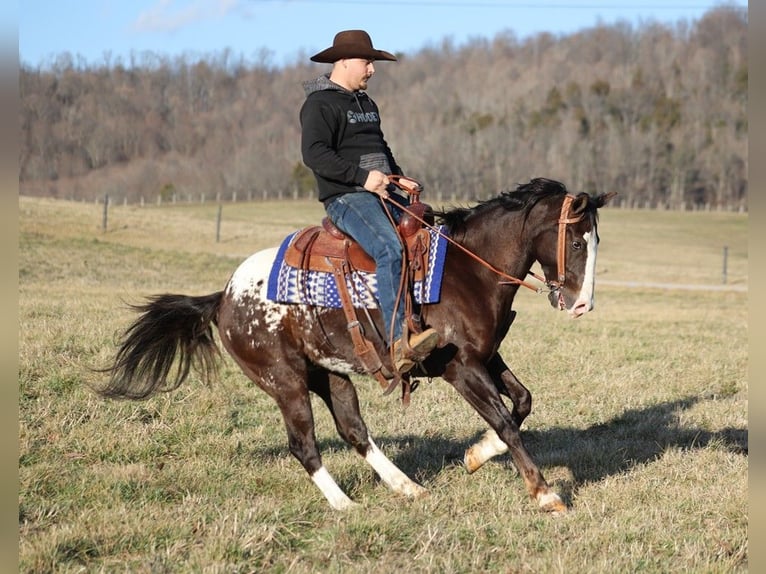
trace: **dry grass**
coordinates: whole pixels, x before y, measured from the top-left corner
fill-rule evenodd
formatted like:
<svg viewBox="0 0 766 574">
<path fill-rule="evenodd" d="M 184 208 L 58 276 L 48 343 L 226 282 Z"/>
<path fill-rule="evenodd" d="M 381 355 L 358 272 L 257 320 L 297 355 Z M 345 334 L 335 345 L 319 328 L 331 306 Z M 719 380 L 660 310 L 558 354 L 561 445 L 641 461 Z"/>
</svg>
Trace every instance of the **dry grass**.
<svg viewBox="0 0 766 574">
<path fill-rule="evenodd" d="M 735 572 L 747 570 L 747 293 L 598 287 L 597 310 L 575 322 L 551 310 L 544 298 L 525 291 L 518 298 L 519 317 L 503 347 L 504 356 L 535 394 L 533 413 L 525 425 L 524 440 L 546 476 L 573 509 L 560 519 L 540 513 L 528 498 L 506 455 L 469 476 L 458 463 L 464 450 L 487 427 L 443 380 L 424 382 L 406 411 L 368 379 L 357 381 L 364 415 L 379 445 L 404 471 L 427 487 L 431 496 L 413 502 L 400 499 L 378 482 L 370 468 L 341 442 L 325 409 L 316 404 L 318 435 L 327 467 L 362 509 L 345 514 L 332 511 L 288 451 L 281 418 L 269 398 L 249 384 L 230 359 L 224 359 L 220 383 L 209 388 L 193 380 L 174 393 L 139 403 L 102 401 L 84 385 L 98 380 L 88 367 L 105 365 L 114 350 L 114 336 L 133 318 L 121 302 L 164 291 L 204 293 L 221 288 L 241 258 L 257 248 L 275 244 L 292 229 L 318 220 L 322 208 L 313 202 L 261 203 L 225 207 L 221 242 L 215 243 L 216 205 L 111 209 L 109 232 L 101 232 L 101 206 L 21 198 L 19 230 L 20 572 L 394 572 Z M 747 284 L 747 216 L 727 214 L 681 214 L 609 210 L 602 212 L 600 274 L 616 281 L 721 283 L 721 245 L 729 245 L 729 280 L 736 285 Z"/>
</svg>

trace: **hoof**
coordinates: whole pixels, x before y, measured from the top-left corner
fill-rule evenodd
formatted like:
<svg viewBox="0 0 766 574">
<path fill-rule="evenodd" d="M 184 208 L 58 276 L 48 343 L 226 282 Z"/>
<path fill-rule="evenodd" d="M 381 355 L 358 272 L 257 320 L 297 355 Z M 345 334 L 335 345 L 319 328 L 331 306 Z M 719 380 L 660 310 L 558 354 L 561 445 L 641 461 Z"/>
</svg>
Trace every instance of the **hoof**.
<svg viewBox="0 0 766 574">
<path fill-rule="evenodd" d="M 538 503 L 541 510 L 548 512 L 556 516 L 564 515 L 568 512 L 568 508 L 557 494 L 553 493 L 547 493 L 542 495 L 538 496 Z"/>
<path fill-rule="evenodd" d="M 343 512 L 351 511 L 356 509 L 361 508 L 362 505 L 353 501 L 349 499 L 344 501 L 331 505 L 335 510 Z"/>
<path fill-rule="evenodd" d="M 470 448 L 465 452 L 464 459 L 464 465 L 468 473 L 471 474 L 477 470 L 483 465 L 483 461 L 473 452 L 474 448 Z"/>
<path fill-rule="evenodd" d="M 415 499 L 425 497 L 429 495 L 429 491 L 423 487 L 414 483 L 402 492 L 407 498 Z"/>
<path fill-rule="evenodd" d="M 508 447 L 498 436 L 494 430 L 488 430 L 480 441 L 473 445 L 465 451 L 464 460 L 465 467 L 469 473 L 473 473 L 495 456 L 502 454 L 508 451 Z"/>
</svg>

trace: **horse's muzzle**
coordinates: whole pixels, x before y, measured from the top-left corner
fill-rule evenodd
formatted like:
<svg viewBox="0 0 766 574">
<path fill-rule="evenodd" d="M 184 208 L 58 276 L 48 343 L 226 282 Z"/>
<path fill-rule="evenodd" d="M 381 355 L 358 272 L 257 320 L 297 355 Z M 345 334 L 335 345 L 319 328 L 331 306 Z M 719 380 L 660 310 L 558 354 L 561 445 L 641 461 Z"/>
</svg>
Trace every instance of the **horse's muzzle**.
<svg viewBox="0 0 766 574">
<path fill-rule="evenodd" d="M 582 298 L 578 298 L 570 308 L 567 307 L 564 295 L 561 289 L 556 288 L 552 288 L 548 294 L 548 298 L 551 305 L 558 310 L 566 310 L 571 317 L 577 318 L 591 311 L 593 307 L 592 301 L 587 301 Z"/>
</svg>

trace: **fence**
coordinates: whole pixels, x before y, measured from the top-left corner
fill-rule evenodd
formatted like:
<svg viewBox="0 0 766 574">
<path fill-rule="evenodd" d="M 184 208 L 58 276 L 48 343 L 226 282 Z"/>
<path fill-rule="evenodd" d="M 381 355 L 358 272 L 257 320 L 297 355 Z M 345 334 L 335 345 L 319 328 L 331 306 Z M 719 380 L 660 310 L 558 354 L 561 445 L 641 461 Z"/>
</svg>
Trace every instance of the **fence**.
<svg viewBox="0 0 766 574">
<path fill-rule="evenodd" d="M 210 201 L 218 203 L 229 203 L 276 200 L 299 200 L 316 198 L 316 192 L 302 193 L 298 191 L 286 192 L 282 190 L 274 192 L 263 190 L 259 192 L 253 191 L 241 192 L 233 191 L 227 194 L 217 192 L 212 198 L 207 194 L 173 194 L 165 199 L 160 193 L 151 201 L 142 196 L 132 204 L 126 195 L 120 200 L 112 199 L 108 194 L 95 199 L 96 203 L 108 202 L 143 206 L 150 205 L 162 206 L 168 204 L 173 205 L 198 203 L 203 204 Z M 743 202 L 739 205 L 728 205 L 694 204 L 689 202 L 673 205 L 666 202 L 659 202 L 622 198 L 618 196 L 610 202 L 609 207 L 617 209 L 639 209 L 665 211 L 716 212 L 734 212 L 743 214 L 748 212 L 747 204 Z M 474 201 L 481 198 L 476 198 L 461 196 L 454 192 L 446 193 L 437 190 L 427 192 L 424 196 L 424 201 L 440 204 L 445 202 Z"/>
<path fill-rule="evenodd" d="M 105 233 L 108 229 L 108 217 L 109 207 L 112 203 L 108 194 L 96 201 L 103 204 L 103 211 L 102 228 Z M 222 201 L 221 194 L 217 194 L 216 199 L 218 206 L 216 224 L 216 242 L 220 242 L 220 235 L 223 209 L 222 208 Z M 728 246 L 723 246 L 722 271 L 722 284 L 726 286 L 728 275 Z M 232 203 L 237 201 L 237 195 L 235 191 L 230 199 Z M 203 194 L 200 198 L 200 203 L 205 203 L 206 200 Z M 170 203 L 174 204 L 178 203 L 174 195 Z M 162 203 L 161 198 L 158 197 L 157 205 L 161 207 Z M 293 199 L 295 200 L 300 199 L 295 193 Z M 144 207 L 143 197 L 139 204 Z M 122 204 L 127 205 L 127 198 Z M 251 194 L 249 201 L 253 201 Z M 618 208 L 624 207 L 618 204 Z M 277 199 L 285 199 L 281 197 Z M 190 199 L 187 203 L 191 203 Z"/>
</svg>

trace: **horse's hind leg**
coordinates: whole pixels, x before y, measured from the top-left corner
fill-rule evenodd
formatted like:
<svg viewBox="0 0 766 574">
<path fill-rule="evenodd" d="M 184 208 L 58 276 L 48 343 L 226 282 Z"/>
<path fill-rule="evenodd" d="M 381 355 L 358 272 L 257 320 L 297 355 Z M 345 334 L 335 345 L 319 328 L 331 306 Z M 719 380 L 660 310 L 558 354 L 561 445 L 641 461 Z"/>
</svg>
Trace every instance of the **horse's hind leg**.
<svg viewBox="0 0 766 574">
<path fill-rule="evenodd" d="M 316 442 L 313 414 L 308 393 L 304 391 L 299 393 L 283 393 L 287 398 L 276 399 L 282 413 L 288 436 L 289 450 L 301 463 L 315 484 L 320 490 L 334 509 L 341 510 L 346 510 L 356 505 L 340 488 L 324 466 Z"/>
<path fill-rule="evenodd" d="M 277 372 L 272 372 L 268 379 L 259 376 L 247 363 L 237 356 L 233 355 L 246 375 L 275 400 L 281 412 L 287 433 L 290 452 L 301 464 L 332 507 L 337 510 L 344 510 L 357 506 L 340 488 L 324 466 L 317 446 L 313 414 L 305 374 L 289 369 L 281 369 Z M 280 380 L 279 386 L 263 384 L 265 380 Z"/>
<path fill-rule="evenodd" d="M 370 437 L 360 412 L 356 390 L 347 376 L 323 371 L 315 371 L 310 376 L 309 388 L 322 398 L 332 415 L 339 435 L 361 455 L 376 472 L 384 483 L 388 485 L 394 492 L 410 497 L 415 497 L 425 494 L 426 490 L 412 480 L 386 457 Z"/>
<path fill-rule="evenodd" d="M 495 354 L 487 365 L 488 371 L 500 393 L 510 397 L 513 405 L 511 416 L 519 428 L 531 411 L 532 397 L 529 391 L 516 377 L 503 361 L 499 354 Z M 469 473 L 476 471 L 485 463 L 492 458 L 508 451 L 508 447 L 498 436 L 494 429 L 490 429 L 483 436 L 481 440 L 467 449 L 464 456 L 465 466 Z"/>
</svg>

